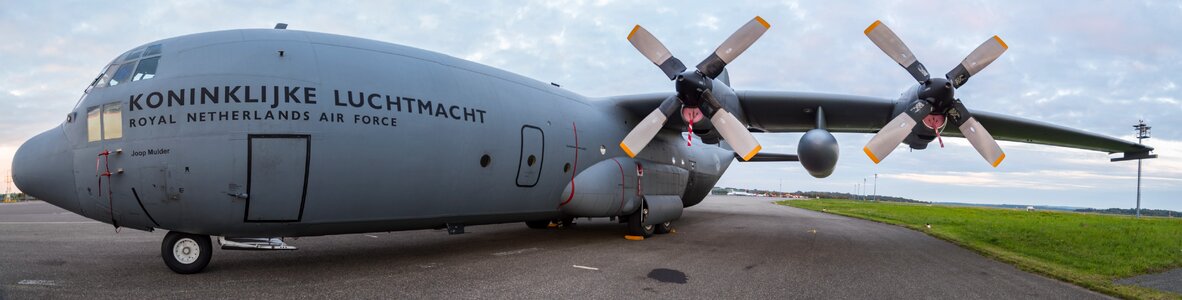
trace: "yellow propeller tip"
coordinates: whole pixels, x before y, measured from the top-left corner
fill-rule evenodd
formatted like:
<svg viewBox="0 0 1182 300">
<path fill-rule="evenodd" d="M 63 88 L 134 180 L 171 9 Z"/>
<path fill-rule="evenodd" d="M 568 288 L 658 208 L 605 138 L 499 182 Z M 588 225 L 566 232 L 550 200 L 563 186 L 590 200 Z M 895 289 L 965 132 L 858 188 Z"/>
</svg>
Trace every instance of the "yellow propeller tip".
<svg viewBox="0 0 1182 300">
<path fill-rule="evenodd" d="M 763 148 L 759 145 L 756 145 L 756 147 L 754 149 L 744 156 L 743 155 L 743 160 L 746 161 L 748 161 L 762 149 Z"/>
<path fill-rule="evenodd" d="M 882 24 L 881 20 L 877 20 L 864 30 L 864 34 L 867 35 L 872 31 L 878 26 Z"/>
<path fill-rule="evenodd" d="M 756 16 L 755 19 L 757 21 L 763 26 L 766 28 L 770 28 L 770 24 L 764 20 L 764 19 L 759 16 Z"/>
<path fill-rule="evenodd" d="M 1003 152 L 993 163 L 992 161 L 992 165 L 995 169 L 1005 158 L 1006 156 Z"/>
<path fill-rule="evenodd" d="M 627 37 L 628 41 L 629 39 L 630 41 L 633 36 L 641 27 L 640 25 L 635 25 Z"/>
<path fill-rule="evenodd" d="M 875 164 L 881 163 L 880 162 L 881 160 L 873 154 L 873 153 L 867 146 L 863 149 L 865 153 Z"/>
<path fill-rule="evenodd" d="M 628 156 L 633 158 L 636 156 L 634 152 L 623 142 L 622 142 L 619 144 L 622 149 Z"/>
<path fill-rule="evenodd" d="M 1004 48 L 1002 49 L 1008 49 L 1008 45 L 998 36 L 996 35 L 992 37 Z"/>
</svg>

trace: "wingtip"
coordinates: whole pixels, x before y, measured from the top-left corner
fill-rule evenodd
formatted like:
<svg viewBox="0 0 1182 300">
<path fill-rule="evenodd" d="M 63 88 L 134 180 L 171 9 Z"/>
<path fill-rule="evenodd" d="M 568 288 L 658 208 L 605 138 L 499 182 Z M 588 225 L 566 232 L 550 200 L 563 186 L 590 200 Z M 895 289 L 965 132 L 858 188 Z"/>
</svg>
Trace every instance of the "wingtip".
<svg viewBox="0 0 1182 300">
<path fill-rule="evenodd" d="M 869 146 L 865 146 L 863 150 L 864 150 L 865 154 L 876 164 L 880 163 L 880 159 L 874 155 L 872 151 L 867 147 Z"/>
<path fill-rule="evenodd" d="M 624 152 L 630 157 L 634 158 L 635 157 L 635 153 L 623 142 L 622 141 L 619 145 Z"/>
<path fill-rule="evenodd" d="M 759 16 L 756 16 L 755 19 L 757 21 L 763 26 L 766 28 L 770 28 L 770 24 L 765 20 Z"/>
<path fill-rule="evenodd" d="M 628 40 L 632 40 L 631 39 L 634 35 L 641 27 L 640 25 L 635 25 L 634 27 L 628 35 L 627 38 Z"/>
<path fill-rule="evenodd" d="M 1002 154 L 993 162 L 992 161 L 992 166 L 995 168 L 1005 159 L 1006 155 L 1004 153 L 1000 153 Z"/>
<path fill-rule="evenodd" d="M 867 35 L 872 31 L 878 26 L 881 25 L 881 20 L 877 20 L 869 26 L 864 30 L 864 34 Z"/>
</svg>

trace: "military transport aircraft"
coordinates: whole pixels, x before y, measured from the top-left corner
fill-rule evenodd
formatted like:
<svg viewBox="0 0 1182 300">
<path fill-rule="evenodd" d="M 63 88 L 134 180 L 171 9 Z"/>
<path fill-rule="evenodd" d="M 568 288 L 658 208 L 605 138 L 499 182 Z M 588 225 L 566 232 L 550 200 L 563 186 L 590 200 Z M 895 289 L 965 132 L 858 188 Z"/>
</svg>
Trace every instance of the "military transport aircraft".
<svg viewBox="0 0 1182 300">
<path fill-rule="evenodd" d="M 24 142 L 13 159 L 14 180 L 22 191 L 72 212 L 118 227 L 168 230 L 160 249 L 167 267 L 178 273 L 198 273 L 211 261 L 213 235 L 223 249 L 296 249 L 281 238 L 307 236 L 440 228 L 459 234 L 469 225 L 522 222 L 535 229 L 579 217 L 610 218 L 626 224 L 629 235 L 644 236 L 666 232 L 685 208 L 701 202 L 733 161 L 798 161 L 815 178 L 831 175 L 838 157 L 838 144 L 831 132 L 877 133 L 863 149 L 876 164 L 901 143 L 920 150 L 941 136 L 966 137 L 990 165 L 997 166 L 1005 157 L 994 139 L 1121 153 L 1128 159 L 1151 156 L 1151 147 L 1079 130 L 987 112 L 969 111 L 954 92 L 1008 48 L 999 37 L 990 38 L 943 78 L 932 76 L 888 27 L 876 21 L 864 33 L 918 81 L 897 99 L 830 94 L 732 90 L 726 68 L 771 26 L 756 16 L 694 68 L 688 68 L 645 29 L 636 25 L 627 39 L 673 83 L 673 92 L 592 99 L 511 73 L 434 52 L 360 38 L 291 30 L 281 23 L 273 29 L 243 29 L 193 34 L 146 43 L 115 58 L 96 78 L 62 124 Z M 759 153 L 761 147 L 751 132 L 804 132 L 796 154 Z"/>
</svg>

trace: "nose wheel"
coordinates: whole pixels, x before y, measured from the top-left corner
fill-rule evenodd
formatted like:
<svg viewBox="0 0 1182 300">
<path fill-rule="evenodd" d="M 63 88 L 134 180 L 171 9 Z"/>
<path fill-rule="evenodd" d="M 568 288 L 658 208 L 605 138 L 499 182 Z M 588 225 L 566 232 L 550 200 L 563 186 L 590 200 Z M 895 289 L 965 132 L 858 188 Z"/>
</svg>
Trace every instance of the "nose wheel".
<svg viewBox="0 0 1182 300">
<path fill-rule="evenodd" d="M 173 271 L 180 274 L 193 274 L 202 271 L 210 261 L 212 253 L 212 245 L 210 237 L 206 235 L 200 235 L 171 231 L 165 237 L 162 244 L 161 253 L 163 259 L 166 265 Z"/>
</svg>

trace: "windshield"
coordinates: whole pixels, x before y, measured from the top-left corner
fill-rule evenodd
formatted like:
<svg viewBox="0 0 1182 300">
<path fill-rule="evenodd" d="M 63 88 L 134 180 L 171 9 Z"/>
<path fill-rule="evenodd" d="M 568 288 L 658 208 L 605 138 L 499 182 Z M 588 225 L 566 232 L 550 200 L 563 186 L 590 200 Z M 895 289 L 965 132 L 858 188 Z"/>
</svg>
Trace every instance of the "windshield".
<svg viewBox="0 0 1182 300">
<path fill-rule="evenodd" d="M 103 70 L 92 82 L 86 89 L 86 93 L 97 88 L 103 88 L 137 81 L 150 79 L 155 77 L 159 64 L 160 59 L 163 53 L 161 44 L 154 44 L 144 47 L 139 47 L 131 50 L 121 55 L 110 64 L 106 66 Z"/>
</svg>

